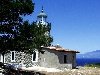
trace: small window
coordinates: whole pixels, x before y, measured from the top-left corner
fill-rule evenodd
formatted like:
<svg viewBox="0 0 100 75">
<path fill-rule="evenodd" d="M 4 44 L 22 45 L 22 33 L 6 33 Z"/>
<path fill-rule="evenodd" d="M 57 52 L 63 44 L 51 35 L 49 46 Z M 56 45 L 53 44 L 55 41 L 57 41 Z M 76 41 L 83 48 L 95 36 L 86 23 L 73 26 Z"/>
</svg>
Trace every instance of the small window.
<svg viewBox="0 0 100 75">
<path fill-rule="evenodd" d="M 34 51 L 32 60 L 35 61 L 36 59 L 36 51 L 35 53 Z"/>
<path fill-rule="evenodd" d="M 67 55 L 64 55 L 64 63 L 67 63 Z"/>
<path fill-rule="evenodd" d="M 38 52 L 36 51 L 34 51 L 32 55 L 32 62 L 37 62 L 38 60 Z"/>
<path fill-rule="evenodd" d="M 0 53 L 0 62 L 2 62 L 2 55 Z"/>
<path fill-rule="evenodd" d="M 15 51 L 12 51 L 11 54 L 11 61 L 14 62 L 15 60 Z"/>
<path fill-rule="evenodd" d="M 73 60 L 75 58 L 73 55 Z"/>
</svg>

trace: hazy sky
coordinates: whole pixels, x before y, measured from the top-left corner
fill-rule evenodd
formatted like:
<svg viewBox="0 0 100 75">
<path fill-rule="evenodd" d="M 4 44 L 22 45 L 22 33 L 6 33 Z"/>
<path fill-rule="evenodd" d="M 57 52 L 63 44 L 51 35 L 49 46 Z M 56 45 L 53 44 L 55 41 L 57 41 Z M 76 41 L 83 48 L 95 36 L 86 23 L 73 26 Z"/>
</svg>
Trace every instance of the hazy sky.
<svg viewBox="0 0 100 75">
<path fill-rule="evenodd" d="M 34 0 L 35 5 L 35 9 L 32 15 L 28 16 L 24 18 L 25 20 L 27 19 L 31 22 L 36 20 L 37 15 L 40 13 L 42 6 L 43 5 L 45 13 L 48 15 L 48 21 L 52 23 L 52 27 L 51 34 L 53 36 L 54 40 L 53 45 L 59 44 L 65 48 L 76 50 L 80 51 L 82 53 L 89 52 L 95 50 L 100 50 L 100 0 Z"/>
</svg>

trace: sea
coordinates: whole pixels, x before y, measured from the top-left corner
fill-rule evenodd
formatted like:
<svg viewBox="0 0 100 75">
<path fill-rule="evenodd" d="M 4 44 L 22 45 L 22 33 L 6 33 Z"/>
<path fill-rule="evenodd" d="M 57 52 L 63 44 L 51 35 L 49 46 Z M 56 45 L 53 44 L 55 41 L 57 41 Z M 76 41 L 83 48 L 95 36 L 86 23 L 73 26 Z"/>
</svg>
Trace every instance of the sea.
<svg viewBox="0 0 100 75">
<path fill-rule="evenodd" d="M 100 58 L 77 58 L 76 61 L 77 62 L 77 66 L 86 66 L 84 65 L 91 64 L 100 63 Z"/>
</svg>

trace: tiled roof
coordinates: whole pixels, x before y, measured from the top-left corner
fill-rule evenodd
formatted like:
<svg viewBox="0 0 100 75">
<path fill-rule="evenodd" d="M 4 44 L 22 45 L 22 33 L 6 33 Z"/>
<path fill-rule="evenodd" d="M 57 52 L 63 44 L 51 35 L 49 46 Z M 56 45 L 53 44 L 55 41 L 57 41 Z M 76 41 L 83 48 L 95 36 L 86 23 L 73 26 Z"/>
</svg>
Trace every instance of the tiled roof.
<svg viewBox="0 0 100 75">
<path fill-rule="evenodd" d="M 75 50 L 65 49 L 59 46 L 52 46 L 48 47 L 43 47 L 51 50 L 54 50 L 64 52 L 71 52 L 76 53 L 80 53 L 80 52 Z"/>
</svg>

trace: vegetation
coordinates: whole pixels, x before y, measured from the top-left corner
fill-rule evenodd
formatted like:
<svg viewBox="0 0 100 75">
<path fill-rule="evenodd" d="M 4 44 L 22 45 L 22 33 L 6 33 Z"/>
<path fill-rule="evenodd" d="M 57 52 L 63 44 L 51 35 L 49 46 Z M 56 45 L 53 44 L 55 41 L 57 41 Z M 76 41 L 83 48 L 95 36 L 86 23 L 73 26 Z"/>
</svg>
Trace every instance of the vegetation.
<svg viewBox="0 0 100 75">
<path fill-rule="evenodd" d="M 96 68 L 94 67 L 100 68 L 100 63 L 96 63 L 94 64 L 88 64 L 84 66 L 89 67 L 91 67 Z"/>
<path fill-rule="evenodd" d="M 34 8 L 34 3 L 32 3 L 32 0 L 0 0 L 0 53 L 4 54 L 3 55 L 8 52 L 11 51 L 15 50 L 16 51 L 20 51 L 32 53 L 34 49 L 38 49 L 39 51 L 41 50 L 41 46 L 46 46 L 50 45 L 53 40 L 50 34 L 50 33 L 48 34 L 50 35 L 44 35 L 46 32 L 50 32 L 51 29 L 51 25 L 50 24 L 46 26 L 44 25 L 38 24 L 40 25 L 36 25 L 36 23 L 29 24 L 29 22 L 27 21 L 23 21 L 23 17 L 21 16 L 26 16 L 31 14 L 33 12 Z"/>
</svg>

